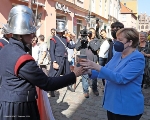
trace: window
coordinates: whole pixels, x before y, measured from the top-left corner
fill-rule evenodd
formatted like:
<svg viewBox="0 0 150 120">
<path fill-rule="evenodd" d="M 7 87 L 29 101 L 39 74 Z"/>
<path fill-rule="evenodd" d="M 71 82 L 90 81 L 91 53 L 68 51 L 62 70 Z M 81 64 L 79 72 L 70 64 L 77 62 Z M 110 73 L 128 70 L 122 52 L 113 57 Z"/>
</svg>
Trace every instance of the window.
<svg viewBox="0 0 150 120">
<path fill-rule="evenodd" d="M 122 21 L 125 22 L 126 20 L 126 15 L 124 13 L 122 16 Z"/>
<path fill-rule="evenodd" d="M 147 26 L 146 24 L 145 29 L 149 29 L 148 24 Z"/>
<path fill-rule="evenodd" d="M 142 24 L 141 29 L 144 29 L 144 25 L 143 26 Z"/>
</svg>

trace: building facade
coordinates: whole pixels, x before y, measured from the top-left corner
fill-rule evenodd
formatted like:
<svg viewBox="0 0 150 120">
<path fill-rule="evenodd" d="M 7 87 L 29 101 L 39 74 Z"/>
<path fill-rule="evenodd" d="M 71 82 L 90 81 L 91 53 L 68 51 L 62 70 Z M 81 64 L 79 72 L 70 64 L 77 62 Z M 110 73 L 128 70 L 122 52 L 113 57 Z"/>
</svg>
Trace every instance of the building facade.
<svg viewBox="0 0 150 120">
<path fill-rule="evenodd" d="M 121 7 L 120 0 L 107 0 L 108 2 L 108 30 L 107 28 L 108 33 L 108 37 L 111 37 L 111 31 L 110 33 L 111 28 L 111 24 L 117 21 L 119 21 L 120 15 L 120 11 Z"/>
<path fill-rule="evenodd" d="M 141 13 L 138 17 L 138 22 L 139 20 L 138 24 L 139 23 L 138 27 L 139 31 L 148 32 L 150 29 L 150 16 L 149 16 L 145 13 Z"/>
<path fill-rule="evenodd" d="M 123 23 L 125 27 L 129 28 L 133 28 L 137 29 L 137 17 L 132 11 L 132 10 L 127 7 L 122 3 L 121 4 L 120 18 L 119 21 Z"/>
<path fill-rule="evenodd" d="M 41 33 L 42 34 L 44 35 L 46 39 L 48 39 L 50 35 L 50 32 L 51 28 L 56 28 L 56 22 L 59 21 L 63 21 L 66 23 L 66 27 L 70 32 L 74 32 L 77 36 L 79 35 L 79 31 L 85 26 L 90 27 L 95 27 L 96 23 L 96 18 L 99 18 L 100 20 L 101 25 L 101 29 L 107 28 L 108 20 L 108 12 L 109 14 L 108 7 L 109 7 L 108 0 L 39 0 L 36 2 L 37 0 L 32 0 L 34 1 L 32 7 L 33 11 L 37 16 L 37 24 L 42 26 L 40 28 L 36 33 L 38 37 Z M 19 4 L 28 6 L 28 1 L 30 0 L 1 0 L 0 9 L 0 22 L 2 23 L 6 23 L 10 9 L 14 6 Z M 88 17 L 89 13 L 92 16 L 94 16 L 89 19 Z"/>
</svg>

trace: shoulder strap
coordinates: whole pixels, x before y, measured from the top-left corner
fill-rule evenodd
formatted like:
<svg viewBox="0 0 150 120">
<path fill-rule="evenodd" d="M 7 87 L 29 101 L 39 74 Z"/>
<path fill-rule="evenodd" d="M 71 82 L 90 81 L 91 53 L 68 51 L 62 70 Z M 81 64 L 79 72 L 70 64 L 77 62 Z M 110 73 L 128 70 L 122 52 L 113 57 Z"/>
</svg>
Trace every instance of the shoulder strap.
<svg viewBox="0 0 150 120">
<path fill-rule="evenodd" d="M 16 76 L 18 75 L 18 71 L 21 65 L 26 62 L 32 60 L 34 61 L 34 59 L 31 55 L 27 54 L 23 55 L 17 60 L 17 61 L 15 65 L 14 72 Z"/>
<path fill-rule="evenodd" d="M 57 36 L 56 36 L 64 46 L 66 49 L 67 50 L 68 49 L 62 40 Z"/>
<path fill-rule="evenodd" d="M 10 42 L 4 37 L 1 38 L 8 43 Z"/>
</svg>

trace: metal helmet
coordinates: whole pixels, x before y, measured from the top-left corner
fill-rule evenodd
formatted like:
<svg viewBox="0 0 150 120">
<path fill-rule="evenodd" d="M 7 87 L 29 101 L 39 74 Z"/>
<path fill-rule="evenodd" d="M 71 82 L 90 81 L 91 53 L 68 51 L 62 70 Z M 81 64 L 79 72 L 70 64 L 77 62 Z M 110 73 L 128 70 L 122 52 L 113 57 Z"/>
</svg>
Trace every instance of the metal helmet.
<svg viewBox="0 0 150 120">
<path fill-rule="evenodd" d="M 9 33 L 15 34 L 22 35 L 28 34 L 35 33 L 38 27 L 36 26 L 35 25 L 35 20 L 33 12 L 29 7 L 22 5 L 18 5 L 14 7 L 10 10 L 10 11 L 8 19 L 7 24 L 6 24 L 3 26 L 5 30 Z"/>
<path fill-rule="evenodd" d="M 61 21 L 59 21 L 58 23 L 57 21 L 56 32 L 63 32 L 67 29 L 65 29 L 65 24 L 66 26 L 65 22 Z"/>
</svg>

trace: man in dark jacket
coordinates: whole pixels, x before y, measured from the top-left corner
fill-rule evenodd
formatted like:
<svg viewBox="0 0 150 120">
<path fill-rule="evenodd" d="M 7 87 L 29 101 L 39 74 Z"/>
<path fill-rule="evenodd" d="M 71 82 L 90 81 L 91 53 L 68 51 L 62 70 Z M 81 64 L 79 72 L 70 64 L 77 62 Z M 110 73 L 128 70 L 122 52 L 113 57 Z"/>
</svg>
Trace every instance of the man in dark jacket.
<svg viewBox="0 0 150 120">
<path fill-rule="evenodd" d="M 3 36 L 4 37 L 0 38 L 0 50 L 7 44 L 9 43 L 9 38 L 13 37 L 12 36 L 12 34 L 11 33 L 7 33 L 7 32 L 3 27 L 2 32 Z"/>
<path fill-rule="evenodd" d="M 114 55 L 115 53 L 114 47 L 113 46 L 116 40 L 117 39 L 116 34 L 118 30 L 124 28 L 124 25 L 120 22 L 115 22 L 111 24 L 111 33 L 113 40 L 108 42 L 110 43 L 110 46 L 108 56 L 107 62 L 109 62 Z"/>
<path fill-rule="evenodd" d="M 68 56 L 67 47 L 71 49 L 75 48 L 75 44 L 71 45 L 67 39 L 67 38 L 63 36 L 65 31 L 65 26 L 64 22 L 58 22 L 57 24 L 56 35 L 51 38 L 50 41 L 50 52 L 51 64 L 49 74 L 50 77 L 57 77 L 61 75 L 65 75 L 70 73 L 71 71 L 70 72 L 70 67 L 68 59 Z M 51 91 L 51 96 L 54 97 L 55 97 L 54 91 Z M 73 92 L 72 86 L 68 86 L 68 89 L 72 91 Z"/>
<path fill-rule="evenodd" d="M 77 44 L 76 45 L 76 50 L 81 52 L 79 53 L 82 54 L 83 54 L 87 56 L 87 59 L 91 60 L 95 62 L 98 62 L 98 55 L 97 51 L 99 50 L 100 43 L 99 38 L 98 40 L 95 36 L 96 32 L 94 28 L 90 28 L 89 30 L 91 34 L 89 34 L 88 38 L 87 42 L 88 41 L 87 45 L 83 45 L 87 43 L 83 43 L 83 42 L 80 38 Z M 82 78 L 82 84 L 85 98 L 88 98 L 89 97 L 89 93 L 88 86 L 89 88 L 88 79 L 88 75 L 83 75 Z M 99 93 L 97 89 L 97 79 L 93 80 L 92 81 L 92 88 L 93 92 L 97 97 L 99 94 Z"/>
<path fill-rule="evenodd" d="M 0 50 L 6 45 L 9 43 L 9 38 L 13 37 L 12 36 L 12 34 L 11 33 L 7 33 L 7 32 L 3 27 L 1 34 L 2 32 L 3 36 L 4 37 L 0 38 Z M 0 86 L 1 84 L 1 78 L 0 80 Z"/>
</svg>

